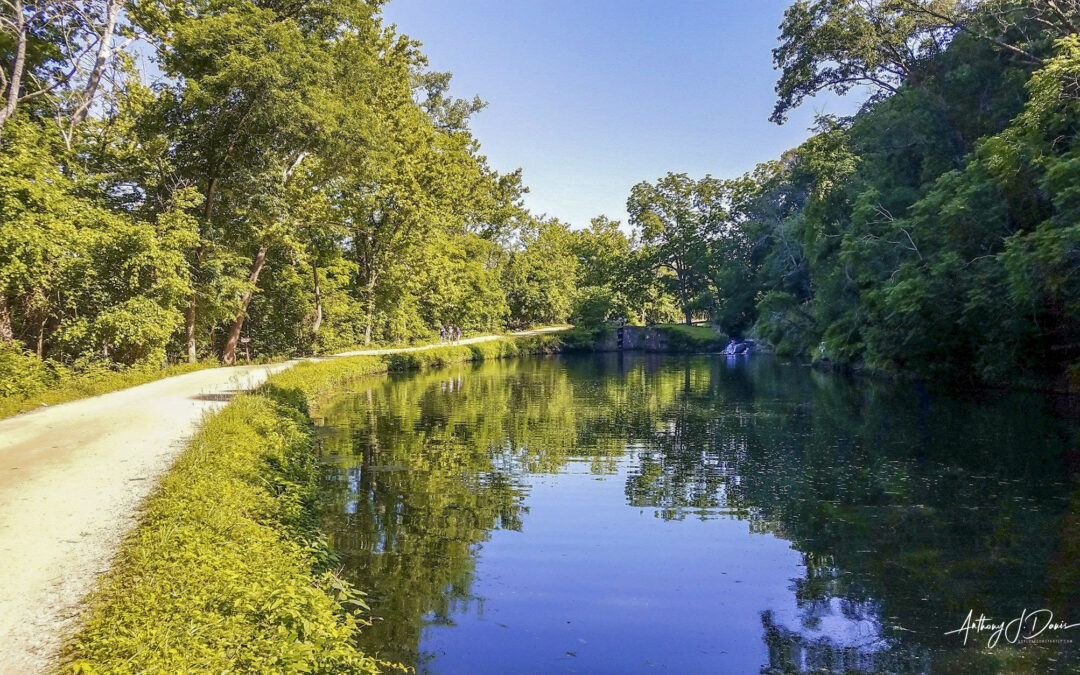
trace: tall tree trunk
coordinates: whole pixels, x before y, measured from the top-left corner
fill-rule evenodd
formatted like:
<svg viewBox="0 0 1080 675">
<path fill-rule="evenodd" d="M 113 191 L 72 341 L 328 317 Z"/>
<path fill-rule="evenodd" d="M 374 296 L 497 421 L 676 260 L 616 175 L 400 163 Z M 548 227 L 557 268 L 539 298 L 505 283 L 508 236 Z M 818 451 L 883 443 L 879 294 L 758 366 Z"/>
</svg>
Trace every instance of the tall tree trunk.
<svg viewBox="0 0 1080 675">
<path fill-rule="evenodd" d="M 77 99 L 77 103 L 72 113 L 65 136 L 65 142 L 70 150 L 76 127 L 88 116 L 91 107 L 98 88 L 107 66 L 113 55 L 113 48 L 112 44 L 116 21 L 123 5 L 122 0 L 109 0 L 106 5 L 105 24 L 102 29 L 93 67 L 88 78 L 87 83 Z"/>
<path fill-rule="evenodd" d="M 366 322 L 364 344 L 368 346 L 371 342 L 371 338 L 375 300 L 374 292 L 375 282 L 375 278 L 373 274 L 367 286 L 367 301 Z"/>
<path fill-rule="evenodd" d="M 204 218 L 207 222 L 207 226 L 212 218 L 218 183 L 218 177 L 211 177 L 208 182 L 207 192 L 204 204 Z"/>
<path fill-rule="evenodd" d="M 43 352 L 44 334 L 48 319 L 46 318 L 41 321 L 38 332 L 36 347 L 36 354 L 39 359 L 43 359 Z"/>
<path fill-rule="evenodd" d="M 185 315 L 185 332 L 188 362 L 193 363 L 197 363 L 197 349 L 195 333 L 196 331 L 196 302 L 197 298 L 195 292 L 192 292 L 188 300 L 188 306 Z"/>
<path fill-rule="evenodd" d="M 264 265 L 267 250 L 265 246 L 259 249 L 254 261 L 249 278 L 250 287 L 241 298 L 241 306 L 231 328 L 223 352 L 222 359 L 225 364 L 234 364 L 236 360 L 236 349 L 246 316 L 246 311 L 255 290 L 259 275 Z"/>
<path fill-rule="evenodd" d="M 313 333 L 317 334 L 321 326 L 323 315 L 321 301 L 321 293 L 319 275 L 316 262 L 312 261 L 314 288 L 315 310 L 315 317 L 312 329 Z"/>
<path fill-rule="evenodd" d="M 197 293 L 193 280 L 193 289 L 188 300 L 188 306 L 185 313 L 185 333 L 188 359 L 189 363 L 197 363 L 196 316 Z M 209 180 L 204 205 L 204 218 L 208 227 L 213 214 L 214 202 L 218 182 L 216 177 Z M 199 244 L 195 259 L 195 270 L 201 265 L 201 260 L 206 251 L 207 245 L 204 241 Z"/>
<path fill-rule="evenodd" d="M 14 340 L 10 311 L 8 307 L 6 294 L 0 290 L 0 345 L 9 345 L 13 344 Z"/>
<path fill-rule="evenodd" d="M 23 12 L 23 5 L 21 0 L 14 0 L 13 13 L 16 35 L 16 47 L 11 74 L 8 78 L 8 88 L 6 101 L 0 111 L 0 129 L 13 114 L 20 99 L 21 82 L 25 65 L 28 30 Z"/>
<path fill-rule="evenodd" d="M 197 291 L 193 280 L 192 291 L 188 299 L 188 306 L 185 313 L 185 333 L 188 361 L 190 363 L 197 363 L 196 318 Z M 206 243 L 202 242 L 196 252 L 194 269 L 197 270 L 201 263 L 201 260 L 206 250 Z M 207 216 L 209 216 L 212 205 L 208 201 Z"/>
<path fill-rule="evenodd" d="M 692 325 L 692 319 L 689 298 L 689 285 L 688 281 L 685 277 L 683 272 L 677 272 L 678 282 L 679 280 L 680 299 L 684 314 L 686 325 Z"/>
</svg>

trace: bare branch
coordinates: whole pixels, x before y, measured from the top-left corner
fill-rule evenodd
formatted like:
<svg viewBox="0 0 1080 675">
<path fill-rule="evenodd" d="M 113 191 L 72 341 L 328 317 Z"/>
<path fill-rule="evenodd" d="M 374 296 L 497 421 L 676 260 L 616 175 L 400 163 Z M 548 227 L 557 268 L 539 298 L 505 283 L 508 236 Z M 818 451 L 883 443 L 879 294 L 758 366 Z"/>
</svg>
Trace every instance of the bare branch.
<svg viewBox="0 0 1080 675">
<path fill-rule="evenodd" d="M 944 22 L 951 27 L 979 39 L 990 43 L 1013 54 L 1034 65 L 1042 65 L 1044 60 L 1014 45 L 1010 44 L 979 31 L 972 29 L 968 21 L 963 17 L 946 15 L 916 0 L 898 0 L 912 11 L 929 16 Z"/>
<path fill-rule="evenodd" d="M 15 20 L 17 24 L 16 39 L 16 49 L 10 78 L 7 90 L 7 99 L 0 111 L 0 130 L 14 112 L 18 104 L 23 72 L 25 65 L 28 31 L 23 16 L 21 0 L 14 0 Z"/>
<path fill-rule="evenodd" d="M 69 147 L 75 129 L 87 116 L 104 73 L 113 56 L 112 42 L 116 21 L 122 5 L 122 0 L 108 0 L 104 25 L 98 41 L 98 46 L 94 64 L 85 87 L 78 97 L 76 106 L 71 115 L 65 139 Z"/>
<path fill-rule="evenodd" d="M 1054 12 L 1071 33 L 1080 33 L 1075 24 L 1072 22 L 1067 13 L 1062 10 L 1054 0 L 1046 0 L 1047 4 Z"/>
</svg>

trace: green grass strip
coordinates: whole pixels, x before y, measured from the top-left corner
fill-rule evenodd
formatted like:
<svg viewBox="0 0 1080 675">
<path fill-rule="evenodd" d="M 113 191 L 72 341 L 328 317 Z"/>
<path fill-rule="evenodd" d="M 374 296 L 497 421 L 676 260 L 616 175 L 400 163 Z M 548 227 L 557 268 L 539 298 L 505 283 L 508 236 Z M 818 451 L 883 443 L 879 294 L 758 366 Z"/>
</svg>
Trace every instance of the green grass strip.
<svg viewBox="0 0 1080 675">
<path fill-rule="evenodd" d="M 310 506 L 314 495 L 314 462 L 309 421 L 301 412 L 268 396 L 244 395 L 210 418 L 146 505 L 140 526 L 122 548 L 118 563 L 92 598 L 87 624 L 68 650 L 66 661 L 77 672 L 106 673 L 181 672 L 379 672 L 378 664 L 353 648 L 352 637 L 363 621 L 344 601 L 350 600 L 348 588 L 324 569 L 328 556 L 312 527 Z"/>
<path fill-rule="evenodd" d="M 353 641 L 365 624 L 358 593 L 329 571 L 335 560 L 315 527 L 316 471 L 309 406 L 321 396 L 367 375 L 556 350 L 561 344 L 556 336 L 537 336 L 383 356 L 361 356 L 300 364 L 270 379 L 256 394 L 241 395 L 207 421 L 143 507 L 140 524 L 122 546 L 116 563 L 89 600 L 86 623 L 64 652 L 63 670 L 86 673 L 277 672 L 298 673 L 373 673 L 396 667 L 363 655 Z"/>
<path fill-rule="evenodd" d="M 343 357 L 302 363 L 271 378 L 263 388 L 280 399 L 290 401 L 292 405 L 305 410 L 325 394 L 342 389 L 350 382 L 364 376 L 389 372 L 401 372 L 465 362 L 498 359 L 522 355 L 553 353 L 562 350 L 564 342 L 558 334 L 514 338 L 510 337 L 466 345 L 440 347 L 418 351 L 376 356 Z"/>
</svg>

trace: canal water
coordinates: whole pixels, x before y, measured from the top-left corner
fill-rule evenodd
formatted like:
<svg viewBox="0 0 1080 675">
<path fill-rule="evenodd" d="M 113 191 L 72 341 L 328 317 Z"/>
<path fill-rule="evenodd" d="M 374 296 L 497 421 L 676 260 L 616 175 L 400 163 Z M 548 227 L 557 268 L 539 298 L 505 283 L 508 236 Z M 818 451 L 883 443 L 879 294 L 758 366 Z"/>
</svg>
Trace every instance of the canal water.
<svg viewBox="0 0 1080 675">
<path fill-rule="evenodd" d="M 1080 457 L 1077 426 L 1056 416 L 1052 402 L 1039 395 L 996 392 L 948 394 L 913 385 L 848 379 L 773 359 L 614 354 L 523 358 L 364 380 L 320 405 L 324 525 L 346 578 L 368 594 L 372 624 L 361 636 L 365 651 L 424 673 L 1073 672 L 1080 664 L 1080 626 L 1060 626 L 1080 621 Z"/>
</svg>

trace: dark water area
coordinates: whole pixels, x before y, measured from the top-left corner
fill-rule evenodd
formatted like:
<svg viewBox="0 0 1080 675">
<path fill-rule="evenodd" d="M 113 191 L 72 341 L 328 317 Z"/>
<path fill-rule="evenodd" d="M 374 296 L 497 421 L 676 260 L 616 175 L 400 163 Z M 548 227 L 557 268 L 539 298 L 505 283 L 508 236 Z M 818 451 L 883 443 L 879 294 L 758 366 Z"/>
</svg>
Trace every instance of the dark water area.
<svg viewBox="0 0 1080 675">
<path fill-rule="evenodd" d="M 323 521 L 347 579 L 367 593 L 374 623 L 361 636 L 365 651 L 431 673 L 1075 672 L 1080 666 L 1080 628 L 1043 625 L 1080 622 L 1080 457 L 1077 424 L 1055 417 L 1050 401 L 1037 394 L 982 392 L 959 398 L 908 385 L 851 380 L 763 357 L 742 358 L 617 355 L 518 359 L 366 380 L 322 404 Z M 990 622 L 1008 624 L 995 641 Z"/>
</svg>

